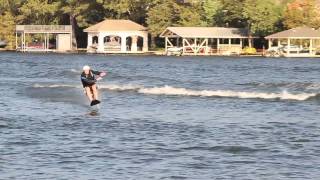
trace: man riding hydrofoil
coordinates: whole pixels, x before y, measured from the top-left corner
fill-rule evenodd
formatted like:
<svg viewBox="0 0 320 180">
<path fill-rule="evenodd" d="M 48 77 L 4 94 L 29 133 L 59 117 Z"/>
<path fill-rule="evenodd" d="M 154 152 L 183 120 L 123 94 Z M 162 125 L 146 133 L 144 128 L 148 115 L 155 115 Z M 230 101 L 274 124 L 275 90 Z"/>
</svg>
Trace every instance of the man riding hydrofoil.
<svg viewBox="0 0 320 180">
<path fill-rule="evenodd" d="M 85 92 L 88 98 L 91 103 L 89 104 L 92 106 L 100 103 L 100 101 L 98 99 L 98 92 L 96 83 L 97 81 L 102 79 L 102 77 L 106 75 L 106 73 L 92 70 L 91 69 L 88 65 L 87 65 L 83 67 L 83 71 L 81 75 L 81 81 L 83 86 L 85 90 Z"/>
</svg>

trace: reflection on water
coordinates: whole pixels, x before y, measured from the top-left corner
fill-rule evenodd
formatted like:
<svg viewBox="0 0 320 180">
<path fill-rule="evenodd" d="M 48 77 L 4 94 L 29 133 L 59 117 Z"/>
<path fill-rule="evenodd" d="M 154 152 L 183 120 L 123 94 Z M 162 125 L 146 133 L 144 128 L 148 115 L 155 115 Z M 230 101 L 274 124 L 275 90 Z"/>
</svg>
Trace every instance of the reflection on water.
<svg viewBox="0 0 320 180">
<path fill-rule="evenodd" d="M 98 116 L 101 114 L 99 113 L 100 107 L 102 105 L 98 104 L 100 105 L 96 105 L 89 108 L 89 111 L 88 115 L 93 116 Z"/>
<path fill-rule="evenodd" d="M 99 111 L 97 110 L 91 110 L 89 113 L 90 116 L 99 116 Z"/>
</svg>

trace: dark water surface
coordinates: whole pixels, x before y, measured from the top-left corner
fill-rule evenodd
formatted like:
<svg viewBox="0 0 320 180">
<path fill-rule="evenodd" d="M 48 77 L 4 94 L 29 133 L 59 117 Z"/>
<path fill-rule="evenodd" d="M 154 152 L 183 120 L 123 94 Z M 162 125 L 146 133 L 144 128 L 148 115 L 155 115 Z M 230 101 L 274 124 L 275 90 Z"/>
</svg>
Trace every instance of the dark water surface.
<svg viewBox="0 0 320 180">
<path fill-rule="evenodd" d="M 293 59 L 198 57 L 109 56 L 85 55 L 0 53 L 0 179 L 253 179 L 320 179 L 320 59 Z M 109 72 L 108 76 L 99 83 L 100 94 L 102 103 L 98 111 L 89 107 L 79 80 L 81 69 L 86 63 L 98 70 L 105 70 Z"/>
</svg>

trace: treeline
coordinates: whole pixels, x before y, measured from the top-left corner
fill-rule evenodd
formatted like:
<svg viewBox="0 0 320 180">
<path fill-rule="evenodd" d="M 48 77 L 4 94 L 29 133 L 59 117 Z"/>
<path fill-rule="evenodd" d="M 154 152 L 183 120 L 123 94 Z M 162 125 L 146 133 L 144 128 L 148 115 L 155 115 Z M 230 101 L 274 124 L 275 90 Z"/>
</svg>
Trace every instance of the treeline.
<svg viewBox="0 0 320 180">
<path fill-rule="evenodd" d="M 148 27 L 150 33 L 152 37 L 152 48 L 157 45 L 155 40 L 160 33 L 168 26 L 212 26 L 231 27 L 248 28 L 250 33 L 255 36 L 264 36 L 285 29 L 301 26 L 307 26 L 316 28 L 320 28 L 320 11 L 319 0 L 0 0 L 0 40 L 5 39 L 9 48 L 14 48 L 15 37 L 14 34 L 16 24 L 60 24 L 64 25 L 71 24 L 77 37 L 74 41 L 75 45 L 78 41 L 78 47 L 84 47 L 86 36 L 81 33 L 84 28 L 108 18 L 119 19 L 129 19 Z"/>
</svg>

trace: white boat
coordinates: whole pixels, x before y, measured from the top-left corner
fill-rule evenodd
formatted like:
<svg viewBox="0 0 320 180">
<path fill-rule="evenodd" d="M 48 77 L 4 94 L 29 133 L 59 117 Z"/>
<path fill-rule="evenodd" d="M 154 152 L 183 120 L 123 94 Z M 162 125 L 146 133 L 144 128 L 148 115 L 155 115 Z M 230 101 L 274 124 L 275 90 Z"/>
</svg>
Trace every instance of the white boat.
<svg viewBox="0 0 320 180">
<path fill-rule="evenodd" d="M 166 55 L 169 56 L 173 55 L 180 56 L 181 56 L 183 52 L 183 48 L 181 47 L 171 47 L 167 49 Z"/>
<path fill-rule="evenodd" d="M 0 48 L 4 48 L 7 44 L 4 40 L 0 40 Z"/>
<path fill-rule="evenodd" d="M 285 52 L 289 52 L 287 51 L 293 52 L 297 52 L 297 53 L 303 50 L 303 48 L 299 46 L 295 45 L 289 45 L 291 46 L 286 45 L 281 49 Z"/>
</svg>

